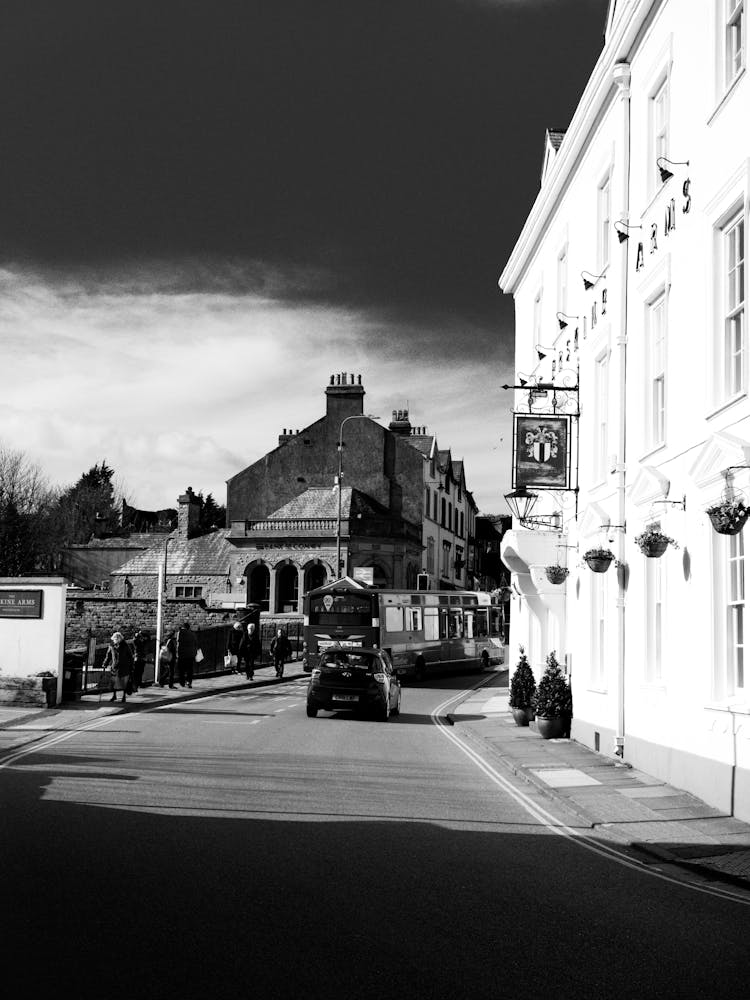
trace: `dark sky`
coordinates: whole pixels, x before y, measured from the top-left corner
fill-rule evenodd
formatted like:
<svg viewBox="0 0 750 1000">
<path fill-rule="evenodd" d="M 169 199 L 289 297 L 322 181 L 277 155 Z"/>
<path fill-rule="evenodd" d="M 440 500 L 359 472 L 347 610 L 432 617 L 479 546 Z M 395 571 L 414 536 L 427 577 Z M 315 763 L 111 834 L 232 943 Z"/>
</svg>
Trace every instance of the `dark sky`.
<svg viewBox="0 0 750 1000">
<path fill-rule="evenodd" d="M 157 259 L 261 261 L 273 266 L 320 270 L 321 278 L 297 293 L 315 299 L 379 306 L 382 310 L 425 317 L 437 313 L 476 323 L 490 336 L 513 309 L 497 289 L 497 279 L 538 190 L 545 126 L 566 127 L 601 48 L 607 0 L 91 0 L 3 0 L 0 16 L 0 265 L 46 268 L 112 267 Z"/>
</svg>

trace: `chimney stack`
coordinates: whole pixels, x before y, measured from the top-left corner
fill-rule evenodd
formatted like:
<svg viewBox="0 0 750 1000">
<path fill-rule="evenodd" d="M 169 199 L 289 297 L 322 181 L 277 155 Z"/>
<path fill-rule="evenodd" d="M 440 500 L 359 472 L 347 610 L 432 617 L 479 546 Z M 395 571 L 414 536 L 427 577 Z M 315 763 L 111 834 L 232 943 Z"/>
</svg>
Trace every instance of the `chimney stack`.
<svg viewBox="0 0 750 1000">
<path fill-rule="evenodd" d="M 200 511 L 200 502 L 193 492 L 191 487 L 188 487 L 185 493 L 178 498 L 178 513 L 177 536 L 183 539 L 188 539 L 197 535 Z"/>
<path fill-rule="evenodd" d="M 348 416 L 364 414 L 364 399 L 365 391 L 362 385 L 362 376 L 342 372 L 330 375 L 330 382 L 325 391 L 326 397 L 326 415 L 335 427 L 336 434 L 342 421 Z"/>
</svg>

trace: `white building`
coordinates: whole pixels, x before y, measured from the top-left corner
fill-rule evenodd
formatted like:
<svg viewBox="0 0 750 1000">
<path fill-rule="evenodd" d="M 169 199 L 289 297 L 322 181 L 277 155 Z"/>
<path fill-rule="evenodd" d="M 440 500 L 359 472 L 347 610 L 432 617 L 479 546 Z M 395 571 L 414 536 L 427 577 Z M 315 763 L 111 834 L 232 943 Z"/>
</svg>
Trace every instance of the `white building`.
<svg viewBox="0 0 750 1000">
<path fill-rule="evenodd" d="M 747 78 L 747 0 L 611 0 L 602 52 L 567 131 L 547 134 L 541 189 L 499 282 L 516 306 L 516 367 L 528 388 L 514 391 L 516 411 L 549 412 L 553 393 L 529 395 L 535 383 L 579 385 L 579 391 L 558 396 L 581 414 L 571 419 L 571 491 L 541 491 L 535 514 L 561 513 L 561 530 L 517 520 L 504 541 L 503 556 L 516 584 L 510 653 L 523 642 L 538 673 L 553 648 L 570 671 L 574 703 L 572 737 L 604 753 L 615 755 L 750 821 L 750 665 L 743 657 L 750 591 L 750 527 L 731 537 L 714 531 L 705 509 L 722 497 L 728 471 L 736 489 L 750 499 L 750 353 L 747 342 L 745 245 L 750 191 L 750 85 Z M 654 521 L 678 544 L 660 558 L 645 558 L 633 538 Z M 581 563 L 586 549 L 609 546 L 622 565 L 599 575 Z M 563 585 L 548 584 L 543 567 L 561 560 L 571 572 Z"/>
</svg>

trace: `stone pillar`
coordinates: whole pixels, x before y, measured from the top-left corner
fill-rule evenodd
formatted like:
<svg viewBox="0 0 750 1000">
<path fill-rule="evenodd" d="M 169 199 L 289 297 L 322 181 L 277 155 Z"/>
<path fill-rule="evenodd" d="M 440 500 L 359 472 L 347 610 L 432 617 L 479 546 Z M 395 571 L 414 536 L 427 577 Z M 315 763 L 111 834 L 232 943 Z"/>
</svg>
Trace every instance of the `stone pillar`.
<svg viewBox="0 0 750 1000">
<path fill-rule="evenodd" d="M 301 565 L 297 567 L 298 577 L 298 600 L 297 609 L 298 613 L 303 613 L 303 603 L 305 587 L 305 567 Z"/>
<path fill-rule="evenodd" d="M 276 571 L 275 567 L 269 567 L 269 613 L 276 613 L 278 600 L 277 589 Z"/>
</svg>

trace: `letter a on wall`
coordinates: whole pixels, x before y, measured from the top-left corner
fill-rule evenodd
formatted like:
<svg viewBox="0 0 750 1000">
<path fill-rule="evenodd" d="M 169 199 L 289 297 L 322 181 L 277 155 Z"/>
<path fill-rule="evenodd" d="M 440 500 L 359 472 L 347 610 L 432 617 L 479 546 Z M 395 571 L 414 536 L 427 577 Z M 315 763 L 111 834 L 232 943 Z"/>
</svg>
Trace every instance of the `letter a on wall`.
<svg viewBox="0 0 750 1000">
<path fill-rule="evenodd" d="M 570 417 L 565 415 L 538 415 L 514 414 L 514 484 L 516 488 L 521 486 L 554 489 L 568 489 L 570 479 Z"/>
</svg>

